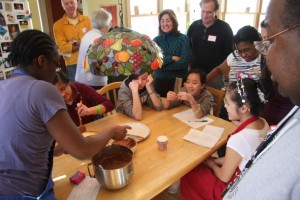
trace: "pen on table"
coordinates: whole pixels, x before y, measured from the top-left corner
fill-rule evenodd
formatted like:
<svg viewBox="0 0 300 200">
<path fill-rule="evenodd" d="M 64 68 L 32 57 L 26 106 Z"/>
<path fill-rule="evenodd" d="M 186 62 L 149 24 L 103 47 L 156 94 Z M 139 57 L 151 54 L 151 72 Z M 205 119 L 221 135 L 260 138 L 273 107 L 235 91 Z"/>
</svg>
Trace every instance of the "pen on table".
<svg viewBox="0 0 300 200">
<path fill-rule="evenodd" d="M 208 122 L 208 120 L 200 120 L 190 121 L 190 120 L 187 122 Z"/>
</svg>

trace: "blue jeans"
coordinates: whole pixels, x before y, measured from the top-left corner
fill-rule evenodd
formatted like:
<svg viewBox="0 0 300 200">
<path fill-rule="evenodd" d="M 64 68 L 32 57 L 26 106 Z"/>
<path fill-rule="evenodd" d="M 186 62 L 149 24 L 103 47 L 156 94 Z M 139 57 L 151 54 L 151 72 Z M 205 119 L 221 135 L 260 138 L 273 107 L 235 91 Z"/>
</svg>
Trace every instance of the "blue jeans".
<svg viewBox="0 0 300 200">
<path fill-rule="evenodd" d="M 76 72 L 77 64 L 73 64 L 75 65 L 70 65 L 66 66 L 66 68 L 67 74 L 71 81 L 71 82 L 75 82 L 75 78 Z"/>
</svg>

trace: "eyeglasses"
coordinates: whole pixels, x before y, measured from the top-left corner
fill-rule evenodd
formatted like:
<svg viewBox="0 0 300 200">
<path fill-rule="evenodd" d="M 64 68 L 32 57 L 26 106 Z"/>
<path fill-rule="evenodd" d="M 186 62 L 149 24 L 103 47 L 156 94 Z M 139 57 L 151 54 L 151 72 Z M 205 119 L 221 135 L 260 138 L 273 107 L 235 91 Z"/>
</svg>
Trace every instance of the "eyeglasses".
<svg viewBox="0 0 300 200">
<path fill-rule="evenodd" d="M 56 65 L 56 72 L 57 72 L 61 71 L 61 67 L 59 63 L 58 63 L 52 59 L 47 59 Z"/>
<path fill-rule="evenodd" d="M 300 24 L 297 24 L 293 26 L 292 27 L 279 32 L 261 41 L 255 41 L 253 42 L 255 47 L 262 55 L 266 56 L 271 45 L 271 41 L 269 40 L 273 39 L 278 36 L 291 30 L 296 28 L 300 26 Z"/>
</svg>

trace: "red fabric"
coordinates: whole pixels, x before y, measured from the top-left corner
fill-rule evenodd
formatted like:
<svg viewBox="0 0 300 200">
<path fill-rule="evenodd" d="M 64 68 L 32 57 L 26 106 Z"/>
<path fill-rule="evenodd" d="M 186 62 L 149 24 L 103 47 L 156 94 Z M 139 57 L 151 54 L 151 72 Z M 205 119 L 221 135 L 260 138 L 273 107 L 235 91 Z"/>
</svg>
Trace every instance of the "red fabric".
<svg viewBox="0 0 300 200">
<path fill-rule="evenodd" d="M 228 185 L 231 182 L 240 174 L 240 170 L 237 168 L 236 172 L 231 179 L 231 180 L 226 183 L 217 178 L 213 171 L 202 163 L 195 168 L 183 177 L 181 179 L 180 190 L 181 188 L 181 195 L 183 200 L 221 200 L 221 195 L 224 190 Z M 237 133 L 244 129 L 249 124 L 257 120 L 259 118 L 253 116 L 244 122 L 231 134 L 228 137 Z"/>
<path fill-rule="evenodd" d="M 230 181 L 226 182 L 226 183 L 217 178 L 212 170 L 206 166 L 202 164 L 200 164 L 195 168 L 183 177 L 181 178 L 180 183 L 181 196 L 183 200 L 222 200 L 221 195 L 224 190 L 230 182 L 231 182 L 240 174 L 240 170 L 238 169 Z"/>
</svg>

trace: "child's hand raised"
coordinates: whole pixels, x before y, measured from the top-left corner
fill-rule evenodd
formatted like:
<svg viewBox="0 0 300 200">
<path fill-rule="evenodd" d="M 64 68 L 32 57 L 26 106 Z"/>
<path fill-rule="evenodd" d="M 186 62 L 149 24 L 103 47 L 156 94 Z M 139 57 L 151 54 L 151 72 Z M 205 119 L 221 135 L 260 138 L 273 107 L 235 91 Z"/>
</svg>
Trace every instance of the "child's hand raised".
<svg viewBox="0 0 300 200">
<path fill-rule="evenodd" d="M 133 91 L 138 91 L 139 85 L 138 80 L 132 80 L 129 84 L 130 89 Z"/>
<path fill-rule="evenodd" d="M 81 103 L 77 103 L 77 107 L 76 109 L 79 117 L 80 116 L 86 116 L 90 115 L 90 112 L 88 107 L 82 103 L 80 102 Z"/>
<path fill-rule="evenodd" d="M 169 91 L 167 94 L 167 99 L 171 101 L 177 100 L 178 97 L 176 93 L 172 91 Z"/>
<path fill-rule="evenodd" d="M 177 96 L 179 100 L 184 100 L 189 101 L 194 98 L 193 97 L 191 94 L 184 92 L 179 92 L 177 95 Z"/>
<path fill-rule="evenodd" d="M 151 74 L 149 74 L 147 78 L 147 81 L 146 86 L 150 86 L 152 84 L 153 80 L 153 78 Z"/>
</svg>

